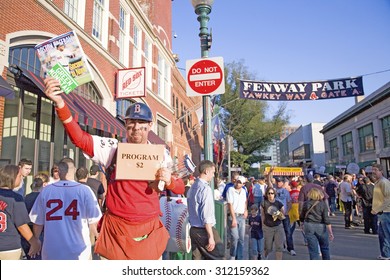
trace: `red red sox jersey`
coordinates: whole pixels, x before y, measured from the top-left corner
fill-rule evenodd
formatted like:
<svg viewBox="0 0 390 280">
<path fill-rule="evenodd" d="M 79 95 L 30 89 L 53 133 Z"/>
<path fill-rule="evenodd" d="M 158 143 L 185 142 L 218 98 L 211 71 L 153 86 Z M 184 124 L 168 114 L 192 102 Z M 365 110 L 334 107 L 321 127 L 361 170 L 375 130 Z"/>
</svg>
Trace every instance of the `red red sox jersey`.
<svg viewBox="0 0 390 280">
<path fill-rule="evenodd" d="M 106 205 L 110 212 L 117 216 L 122 217 L 127 220 L 137 223 L 143 221 L 145 221 L 160 215 L 160 206 L 158 194 L 149 187 L 148 182 L 144 180 L 115 180 L 115 169 L 111 174 L 108 186 L 109 190 L 106 196 Z M 94 156 L 92 160 L 106 167 L 110 165 L 116 152 L 118 141 L 115 139 L 102 137 L 93 135 L 93 150 Z M 172 161 L 167 149 L 164 156 L 164 162 L 168 163 Z M 133 170 L 129 170 L 129 172 L 134 172 Z"/>
</svg>

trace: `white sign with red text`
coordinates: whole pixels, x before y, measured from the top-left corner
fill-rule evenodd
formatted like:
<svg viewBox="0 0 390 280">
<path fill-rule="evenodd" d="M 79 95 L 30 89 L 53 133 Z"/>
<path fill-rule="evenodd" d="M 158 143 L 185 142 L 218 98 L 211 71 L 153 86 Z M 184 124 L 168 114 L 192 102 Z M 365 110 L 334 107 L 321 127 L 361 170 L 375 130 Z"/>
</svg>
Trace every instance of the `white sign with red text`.
<svg viewBox="0 0 390 280">
<path fill-rule="evenodd" d="M 223 94 L 225 91 L 224 72 L 223 57 L 216 57 L 214 58 L 206 58 L 194 60 L 190 60 L 186 61 L 186 72 L 187 82 L 186 86 L 187 96 L 200 96 L 218 94 Z"/>
<path fill-rule="evenodd" d="M 138 67 L 140 68 L 119 69 L 117 74 L 116 93 L 116 99 L 127 98 L 144 97 L 146 96 L 145 85 L 145 67 Z"/>
</svg>

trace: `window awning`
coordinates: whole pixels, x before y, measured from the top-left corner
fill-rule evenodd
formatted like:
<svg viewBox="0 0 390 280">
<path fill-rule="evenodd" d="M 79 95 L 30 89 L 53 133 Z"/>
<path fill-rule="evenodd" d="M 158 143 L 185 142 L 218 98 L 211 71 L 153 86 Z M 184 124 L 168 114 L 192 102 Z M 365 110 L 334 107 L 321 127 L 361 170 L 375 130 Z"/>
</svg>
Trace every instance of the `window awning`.
<svg viewBox="0 0 390 280">
<path fill-rule="evenodd" d="M 101 106 L 91 101 L 86 99 L 79 95 L 72 92 L 67 95 L 62 93 L 62 96 L 72 112 L 75 119 L 78 122 L 92 127 L 104 131 L 123 137 L 125 136 L 125 128 L 115 117 L 110 114 L 108 110 Z"/>
<path fill-rule="evenodd" d="M 155 144 L 160 144 L 165 145 L 166 149 L 168 149 L 170 152 L 170 148 L 166 143 L 166 142 L 155 133 L 151 130 L 148 135 L 148 139 L 150 143 Z"/>
<path fill-rule="evenodd" d="M 62 94 L 62 96 L 72 112 L 74 117 L 77 122 L 108 132 L 112 133 L 121 137 L 124 137 L 125 133 L 125 129 L 121 122 L 111 115 L 107 109 L 74 93 L 68 94 L 70 95 Z M 13 65 L 9 67 L 9 71 L 15 75 L 15 80 L 17 80 L 24 85 L 28 86 L 30 91 L 33 88 L 39 89 L 39 95 L 45 96 L 44 93 L 45 87 L 43 79 L 35 74 L 34 72 L 22 68 L 18 66 Z"/>
<path fill-rule="evenodd" d="M 13 89 L 5 79 L 1 76 L 0 79 L 0 96 L 3 96 L 8 99 L 14 99 L 15 97 L 15 93 Z"/>
<path fill-rule="evenodd" d="M 106 108 L 71 92 L 70 95 L 62 94 L 62 96 L 68 105 L 73 114 L 73 116 L 77 122 L 108 132 L 112 133 L 121 137 L 125 137 L 126 130 L 122 122 L 110 114 Z M 44 82 L 42 78 L 38 76 L 33 72 L 17 66 L 13 65 L 7 69 L 14 74 L 16 80 L 28 87 L 28 90 L 38 90 L 40 95 L 45 96 L 44 92 L 45 88 Z M 169 146 L 156 134 L 152 131 L 149 131 L 148 140 L 153 144 L 164 144 L 169 150 Z"/>
</svg>

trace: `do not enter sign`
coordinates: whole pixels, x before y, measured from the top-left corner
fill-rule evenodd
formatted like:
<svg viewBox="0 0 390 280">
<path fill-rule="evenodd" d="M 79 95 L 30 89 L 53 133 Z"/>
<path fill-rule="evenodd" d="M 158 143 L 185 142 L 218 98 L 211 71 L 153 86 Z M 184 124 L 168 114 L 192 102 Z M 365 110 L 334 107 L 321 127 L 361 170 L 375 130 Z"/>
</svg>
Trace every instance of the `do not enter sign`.
<svg viewBox="0 0 390 280">
<path fill-rule="evenodd" d="M 186 62 L 187 86 L 187 96 L 200 96 L 217 94 L 221 94 L 225 92 L 224 76 L 223 67 L 223 57 L 217 57 L 215 58 L 211 58 L 196 60 L 190 60 Z"/>
</svg>

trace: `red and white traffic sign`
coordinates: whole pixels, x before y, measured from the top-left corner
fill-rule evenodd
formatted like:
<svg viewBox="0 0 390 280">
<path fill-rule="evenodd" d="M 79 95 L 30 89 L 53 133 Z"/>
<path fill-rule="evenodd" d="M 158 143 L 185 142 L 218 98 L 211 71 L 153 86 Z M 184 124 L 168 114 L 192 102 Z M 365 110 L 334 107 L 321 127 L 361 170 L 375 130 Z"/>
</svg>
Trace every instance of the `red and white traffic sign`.
<svg viewBox="0 0 390 280">
<path fill-rule="evenodd" d="M 225 90 L 223 57 L 216 57 L 214 58 L 208 58 L 193 60 L 186 60 L 186 70 L 187 82 L 186 86 L 187 96 L 201 96 L 217 94 L 223 94 Z"/>
</svg>

